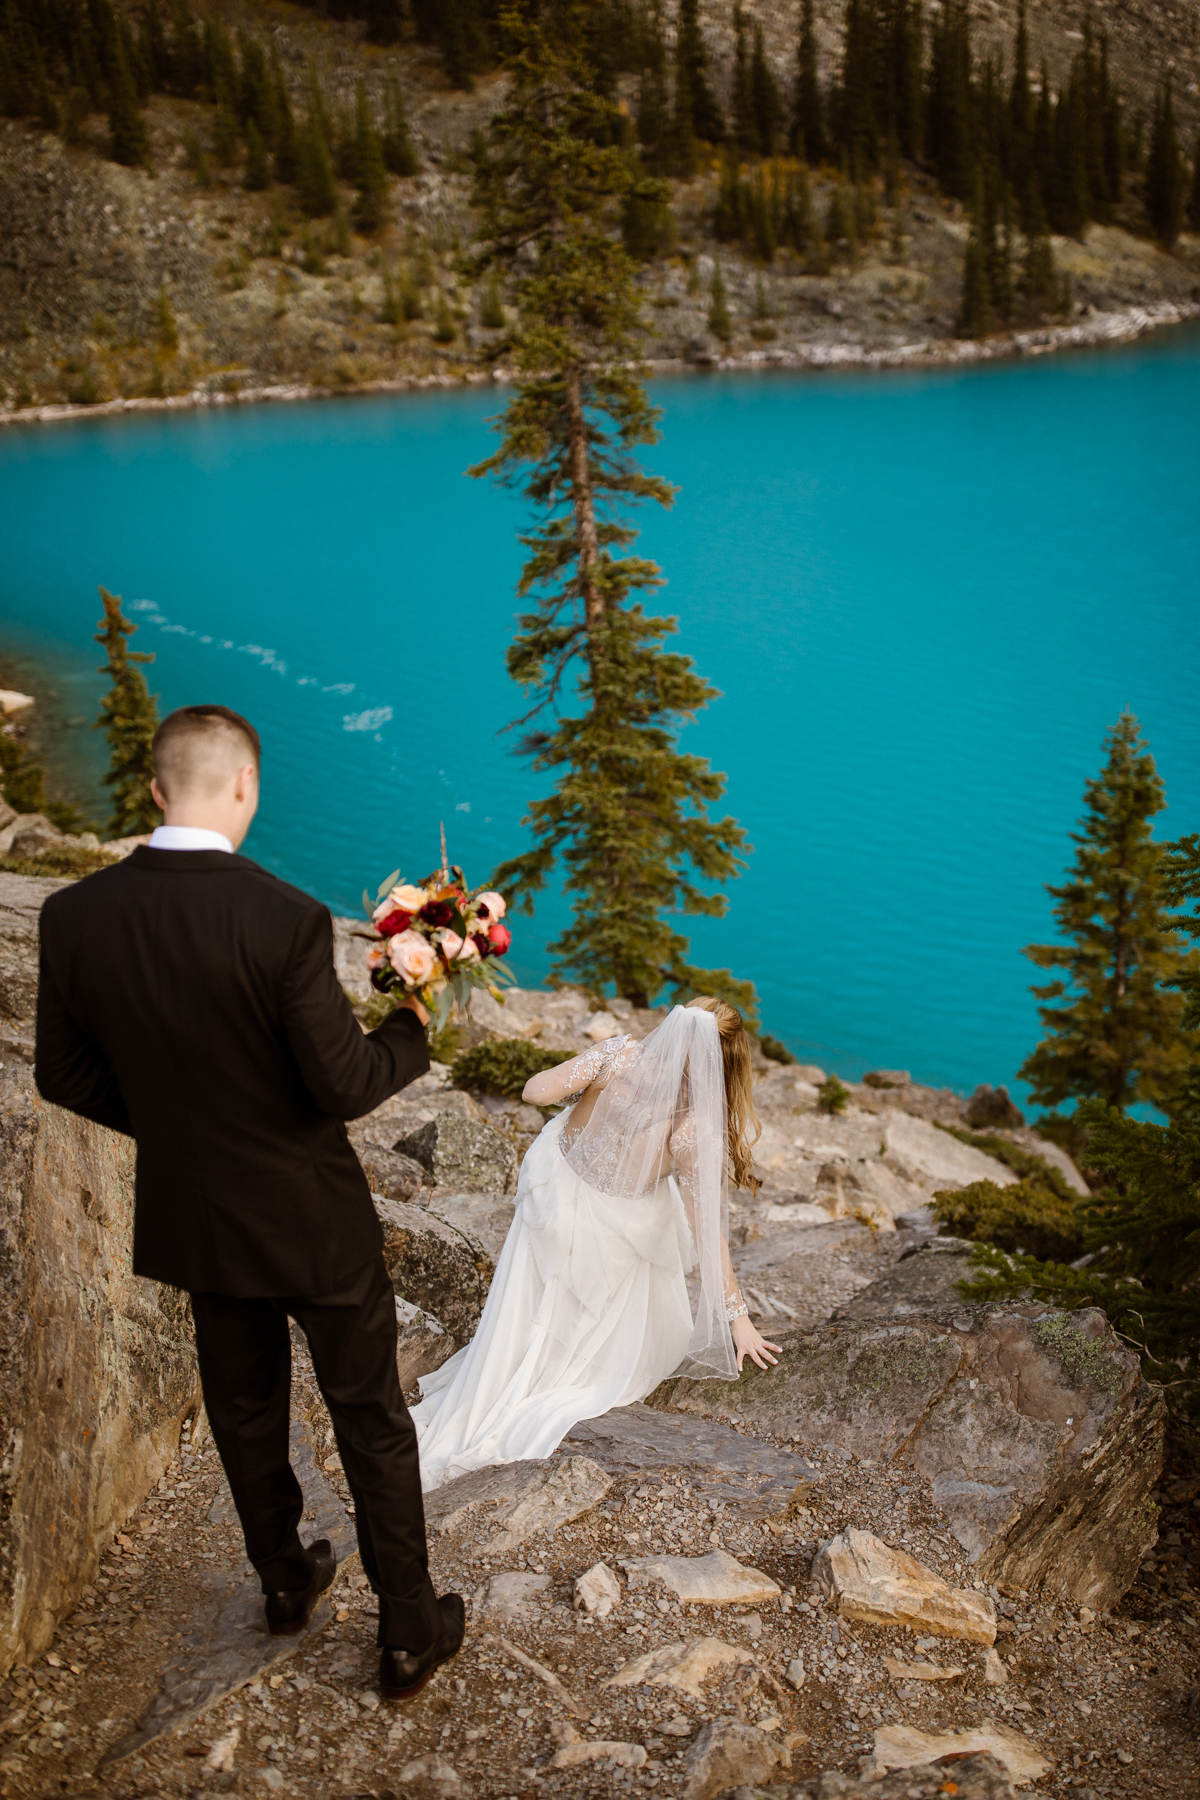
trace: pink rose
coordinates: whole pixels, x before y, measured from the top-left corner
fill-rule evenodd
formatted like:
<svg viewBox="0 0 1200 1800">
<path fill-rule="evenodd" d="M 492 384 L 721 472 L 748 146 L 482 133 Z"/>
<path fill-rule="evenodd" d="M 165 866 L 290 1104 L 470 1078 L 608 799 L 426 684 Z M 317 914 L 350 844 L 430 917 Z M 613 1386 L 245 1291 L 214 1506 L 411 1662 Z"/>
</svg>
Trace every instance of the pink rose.
<svg viewBox="0 0 1200 1800">
<path fill-rule="evenodd" d="M 463 944 L 463 938 L 451 928 L 441 928 L 435 934 L 436 940 L 447 960 L 452 961 L 459 957 Z"/>
<path fill-rule="evenodd" d="M 472 962 L 479 959 L 479 952 L 477 944 L 474 938 L 468 938 L 462 945 L 458 954 L 457 960 L 466 963 Z"/>
<path fill-rule="evenodd" d="M 511 932 L 507 926 L 498 923 L 491 926 L 488 932 L 488 938 L 493 952 L 497 955 L 502 955 L 506 954 L 511 944 L 512 938 Z"/>
<path fill-rule="evenodd" d="M 403 981 L 414 987 L 423 986 L 433 974 L 436 966 L 436 957 L 431 945 L 418 933 L 410 929 L 390 938 L 388 942 L 387 954 L 393 968 Z"/>
<path fill-rule="evenodd" d="M 382 946 L 375 945 L 366 952 L 366 965 L 369 971 L 374 972 L 382 968 L 385 960 L 385 952 Z"/>
<path fill-rule="evenodd" d="M 494 891 L 487 891 L 477 896 L 476 909 L 479 916 L 493 922 L 497 922 L 503 918 L 506 912 L 506 901 L 502 895 Z"/>
</svg>

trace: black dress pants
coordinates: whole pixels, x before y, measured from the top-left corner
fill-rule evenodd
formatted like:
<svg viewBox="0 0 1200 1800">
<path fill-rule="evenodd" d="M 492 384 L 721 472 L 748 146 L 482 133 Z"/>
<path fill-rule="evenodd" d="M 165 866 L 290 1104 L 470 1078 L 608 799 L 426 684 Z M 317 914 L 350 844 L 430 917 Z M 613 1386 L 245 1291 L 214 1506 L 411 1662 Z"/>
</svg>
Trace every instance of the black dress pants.
<svg viewBox="0 0 1200 1800">
<path fill-rule="evenodd" d="M 317 1382 L 328 1409 L 353 1503 L 363 1570 L 380 1601 L 379 1643 L 419 1652 L 441 1633 L 441 1617 L 429 1576 L 416 1432 L 402 1396 L 396 1368 L 396 1319 L 393 1289 L 381 1257 L 366 1266 L 344 1290 L 315 1298 L 242 1298 L 210 1293 L 191 1294 L 199 1366 L 207 1414 L 245 1536 L 247 1553 L 266 1592 L 302 1588 L 310 1579 L 298 1532 L 303 1510 L 302 1490 L 289 1462 L 291 1351 L 289 1317 L 296 1320 L 308 1340 Z"/>
</svg>

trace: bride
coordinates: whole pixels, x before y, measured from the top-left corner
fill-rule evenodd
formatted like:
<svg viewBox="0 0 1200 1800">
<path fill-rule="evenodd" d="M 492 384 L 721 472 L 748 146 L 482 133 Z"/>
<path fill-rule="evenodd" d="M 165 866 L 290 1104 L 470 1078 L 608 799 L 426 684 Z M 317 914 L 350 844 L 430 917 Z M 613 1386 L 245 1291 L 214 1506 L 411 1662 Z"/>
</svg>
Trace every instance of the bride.
<svg viewBox="0 0 1200 1800">
<path fill-rule="evenodd" d="M 420 1383 L 422 1397 L 411 1413 L 419 1436 L 422 1483 L 427 1490 L 480 1465 L 549 1456 L 575 1423 L 642 1399 L 671 1374 L 735 1379 L 746 1356 L 765 1369 L 780 1349 L 752 1326 L 730 1262 L 727 1237 L 727 1182 L 754 1188 L 750 1150 L 759 1128 L 752 1101 L 749 1047 L 741 1015 L 727 1003 L 702 997 L 673 1010 L 643 1041 L 617 1036 L 529 1080 L 523 1098 L 539 1106 L 570 1102 L 544 1126 L 522 1162 L 514 1215 L 473 1340 Z"/>
</svg>

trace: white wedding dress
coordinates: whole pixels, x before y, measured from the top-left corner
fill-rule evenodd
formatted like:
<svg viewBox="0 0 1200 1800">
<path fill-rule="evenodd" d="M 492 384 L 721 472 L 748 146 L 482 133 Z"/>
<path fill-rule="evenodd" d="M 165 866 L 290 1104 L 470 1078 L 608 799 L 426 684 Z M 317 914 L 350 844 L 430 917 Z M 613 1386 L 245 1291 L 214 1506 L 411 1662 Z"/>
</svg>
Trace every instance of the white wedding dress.
<svg viewBox="0 0 1200 1800">
<path fill-rule="evenodd" d="M 724 1093 L 715 1021 L 704 1011 L 677 1007 L 645 1041 L 613 1038 L 531 1082 L 532 1097 L 546 1103 L 569 1099 L 573 1104 L 546 1124 L 524 1158 L 510 1226 L 475 1336 L 435 1372 L 420 1379 L 421 1398 L 412 1413 L 419 1440 L 422 1484 L 426 1491 L 481 1465 L 549 1456 L 576 1422 L 640 1400 L 673 1372 L 736 1376 L 728 1316 L 741 1308 L 725 1244 Z"/>
</svg>

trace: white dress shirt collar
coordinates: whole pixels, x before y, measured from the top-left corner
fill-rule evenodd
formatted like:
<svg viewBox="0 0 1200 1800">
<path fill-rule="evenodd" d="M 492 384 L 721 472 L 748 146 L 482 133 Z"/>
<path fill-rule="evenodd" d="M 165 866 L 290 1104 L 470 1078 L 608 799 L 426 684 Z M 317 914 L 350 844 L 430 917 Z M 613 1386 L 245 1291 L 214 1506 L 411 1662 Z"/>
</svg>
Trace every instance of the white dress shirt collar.
<svg viewBox="0 0 1200 1800">
<path fill-rule="evenodd" d="M 234 845 L 224 834 L 204 828 L 175 825 L 160 825 L 151 833 L 148 848 L 175 851 L 202 850 L 215 850 L 234 854 Z"/>
</svg>

